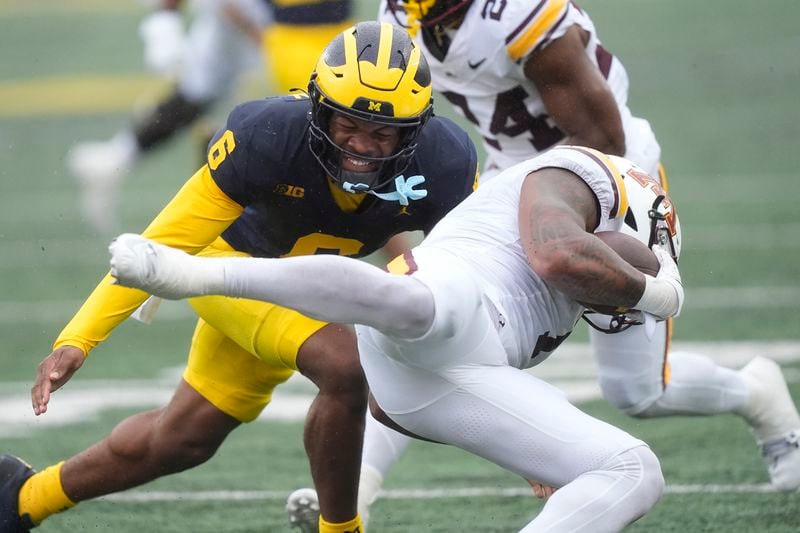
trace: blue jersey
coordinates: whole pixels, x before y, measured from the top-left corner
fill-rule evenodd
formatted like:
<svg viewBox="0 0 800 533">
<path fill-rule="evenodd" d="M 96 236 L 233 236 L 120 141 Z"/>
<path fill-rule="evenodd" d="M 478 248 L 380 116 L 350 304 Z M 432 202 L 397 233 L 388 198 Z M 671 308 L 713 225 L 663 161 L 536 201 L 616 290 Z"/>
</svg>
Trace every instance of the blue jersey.
<svg viewBox="0 0 800 533">
<path fill-rule="evenodd" d="M 217 166 L 210 157 L 209 164 L 212 178 L 222 191 L 245 208 L 244 213 L 221 235 L 232 247 L 258 257 L 274 257 L 328 253 L 356 257 L 363 257 L 381 248 L 393 235 L 407 231 L 428 231 L 448 212 L 473 191 L 477 174 L 477 155 L 473 143 L 463 130 L 448 119 L 433 116 L 421 130 L 415 152 L 404 176 L 423 175 L 427 196 L 406 206 L 367 195 L 354 212 L 344 212 L 335 201 L 325 173 L 308 146 L 310 100 L 289 96 L 249 102 L 236 107 L 229 116 L 226 127 L 217 134 L 210 146 L 218 145 L 223 136 L 229 136 L 228 153 Z"/>
</svg>

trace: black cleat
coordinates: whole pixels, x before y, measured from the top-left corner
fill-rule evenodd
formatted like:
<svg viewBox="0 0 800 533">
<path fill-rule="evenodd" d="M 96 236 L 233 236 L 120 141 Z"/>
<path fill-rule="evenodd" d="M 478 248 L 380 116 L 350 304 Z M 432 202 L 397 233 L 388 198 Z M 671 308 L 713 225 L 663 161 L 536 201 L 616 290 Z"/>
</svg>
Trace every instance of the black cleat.
<svg viewBox="0 0 800 533">
<path fill-rule="evenodd" d="M 21 488 L 25 481 L 35 473 L 32 467 L 14 455 L 2 454 L 0 458 L 0 533 L 26 533 L 35 526 L 28 515 L 20 517 L 18 511 L 18 496 Z"/>
</svg>

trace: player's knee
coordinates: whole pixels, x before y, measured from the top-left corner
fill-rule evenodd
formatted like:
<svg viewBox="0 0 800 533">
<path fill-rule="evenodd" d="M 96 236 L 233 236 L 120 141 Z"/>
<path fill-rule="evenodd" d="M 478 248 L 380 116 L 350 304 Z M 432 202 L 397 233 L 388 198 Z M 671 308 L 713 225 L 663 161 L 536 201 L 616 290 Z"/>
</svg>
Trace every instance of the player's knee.
<svg viewBox="0 0 800 533">
<path fill-rule="evenodd" d="M 640 463 L 639 483 L 637 485 L 638 499 L 637 499 L 640 509 L 642 515 L 649 511 L 659 500 L 663 494 L 665 487 L 665 482 L 659 460 L 649 447 L 641 446 L 627 452 Z"/>
<path fill-rule="evenodd" d="M 361 412 L 366 410 L 368 391 L 366 379 L 357 357 L 328 357 L 328 362 L 313 380 L 319 389 L 319 395 L 336 398 L 337 402 L 348 405 L 354 410 Z"/>
<path fill-rule="evenodd" d="M 338 402 L 348 405 L 355 411 L 366 412 L 368 393 L 368 386 L 362 370 L 360 366 L 356 364 L 356 367 L 338 368 L 332 373 L 335 374 L 325 381 L 324 385 L 320 387 L 320 394 L 335 397 Z"/>
<path fill-rule="evenodd" d="M 659 391 L 654 391 L 649 383 L 640 383 L 634 380 L 623 378 L 619 379 L 600 377 L 600 385 L 604 398 L 613 406 L 629 416 L 640 418 L 648 418 L 655 415 L 652 411 L 661 395 Z"/>
<path fill-rule="evenodd" d="M 298 369 L 318 387 L 321 396 L 336 396 L 338 401 L 345 402 L 364 412 L 366 408 L 368 387 L 359 359 L 354 331 L 331 324 L 309 338 L 299 352 L 297 358 Z"/>
<path fill-rule="evenodd" d="M 633 517 L 640 517 L 647 513 L 660 499 L 664 492 L 665 484 L 659 460 L 649 447 L 642 445 L 625 451 L 615 457 L 613 465 L 609 469 L 609 473 L 618 480 L 615 484 L 622 493 L 613 490 L 609 492 L 609 496 L 617 500 L 624 498 L 624 505 Z"/>
</svg>

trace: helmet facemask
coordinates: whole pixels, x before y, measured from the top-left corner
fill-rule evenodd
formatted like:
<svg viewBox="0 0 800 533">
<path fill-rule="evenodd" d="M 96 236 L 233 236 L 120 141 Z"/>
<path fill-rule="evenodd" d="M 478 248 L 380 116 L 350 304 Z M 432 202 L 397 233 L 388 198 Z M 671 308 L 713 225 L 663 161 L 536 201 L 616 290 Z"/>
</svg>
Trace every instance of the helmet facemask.
<svg viewBox="0 0 800 533">
<path fill-rule="evenodd" d="M 424 57 L 407 32 L 400 27 L 374 21 L 359 23 L 340 34 L 324 50 L 310 79 L 308 91 L 311 102 L 309 117 L 309 147 L 327 174 L 348 192 L 365 192 L 376 191 L 387 186 L 406 169 L 417 145 L 416 141 L 420 131 L 432 113 L 432 88 L 430 70 Z M 400 137 L 392 155 L 377 157 L 354 153 L 336 144 L 330 132 L 333 113 L 338 113 L 353 119 L 399 128 Z M 365 172 L 345 171 L 341 165 L 346 156 L 379 165 L 376 170 Z"/>
<path fill-rule="evenodd" d="M 377 115 L 360 112 L 340 105 L 334 100 L 325 97 L 321 92 L 315 80 L 317 73 L 313 73 L 309 86 L 309 93 L 312 103 L 309 119 L 309 145 L 313 154 L 330 178 L 349 192 L 358 192 L 379 191 L 391 183 L 394 179 L 405 171 L 417 146 L 416 140 L 422 127 L 432 114 L 430 105 L 421 115 L 410 120 L 393 120 Z M 330 123 L 334 112 L 356 119 L 399 128 L 399 140 L 392 154 L 385 156 L 370 156 L 350 151 L 338 145 L 330 136 Z M 348 156 L 368 162 L 378 164 L 378 169 L 368 172 L 347 171 L 342 168 L 343 158 Z"/>
<path fill-rule="evenodd" d="M 400 23 L 397 12 L 406 12 L 406 28 L 412 36 L 416 35 L 419 28 L 427 29 L 439 26 L 447 28 L 455 27 L 460 23 L 473 0 L 387 0 L 388 7 L 398 24 Z"/>
</svg>

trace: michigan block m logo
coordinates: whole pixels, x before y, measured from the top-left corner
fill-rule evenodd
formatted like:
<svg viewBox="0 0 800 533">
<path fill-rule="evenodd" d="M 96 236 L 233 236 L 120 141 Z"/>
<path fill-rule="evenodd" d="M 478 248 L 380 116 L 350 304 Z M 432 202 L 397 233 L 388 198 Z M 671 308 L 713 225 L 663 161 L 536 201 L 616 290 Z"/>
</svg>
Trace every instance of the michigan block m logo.
<svg viewBox="0 0 800 533">
<path fill-rule="evenodd" d="M 371 111 L 380 112 L 381 110 L 381 102 L 378 102 L 370 101 L 368 105 L 368 110 Z"/>
</svg>

